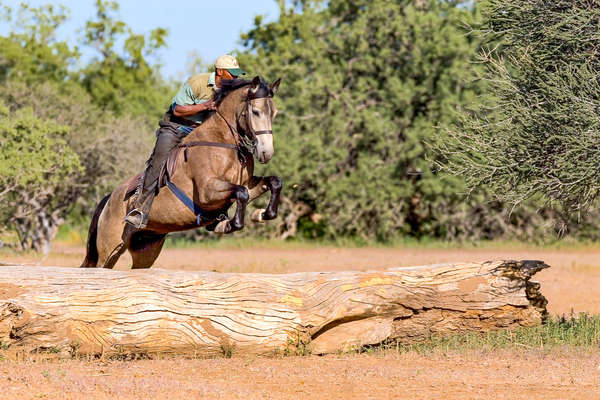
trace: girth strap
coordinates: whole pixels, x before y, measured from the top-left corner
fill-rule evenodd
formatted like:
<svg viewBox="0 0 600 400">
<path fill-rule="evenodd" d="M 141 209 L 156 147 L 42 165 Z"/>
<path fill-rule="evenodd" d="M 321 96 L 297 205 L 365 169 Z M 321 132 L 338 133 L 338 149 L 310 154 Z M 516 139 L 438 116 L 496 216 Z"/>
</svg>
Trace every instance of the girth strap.
<svg viewBox="0 0 600 400">
<path fill-rule="evenodd" d="M 166 183 L 169 189 L 185 206 L 193 212 L 196 218 L 196 223 L 199 227 L 201 224 L 201 220 L 210 221 L 221 220 L 227 217 L 223 214 L 222 214 L 221 210 L 210 212 L 206 212 L 201 209 L 199 205 L 198 205 L 170 180 L 170 179 L 167 175 Z"/>
<path fill-rule="evenodd" d="M 200 207 L 179 188 L 168 178 L 167 178 L 166 182 L 168 187 L 175 196 L 189 209 L 193 212 L 196 218 L 196 224 L 200 226 L 200 220 L 202 217 L 202 211 Z"/>
<path fill-rule="evenodd" d="M 256 136 L 266 134 L 272 134 L 272 130 L 260 130 L 262 131 L 258 131 L 254 132 L 255 137 Z"/>
</svg>

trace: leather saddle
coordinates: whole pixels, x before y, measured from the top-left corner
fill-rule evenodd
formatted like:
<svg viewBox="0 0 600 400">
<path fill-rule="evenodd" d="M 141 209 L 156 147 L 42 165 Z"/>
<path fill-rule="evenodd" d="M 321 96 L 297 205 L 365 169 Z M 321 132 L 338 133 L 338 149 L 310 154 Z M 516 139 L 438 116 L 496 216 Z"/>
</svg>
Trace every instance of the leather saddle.
<svg viewBox="0 0 600 400">
<path fill-rule="evenodd" d="M 172 177 L 175 172 L 178 158 L 180 155 L 182 148 L 183 147 L 175 146 L 169 153 L 161 168 L 158 180 L 158 189 L 166 186 L 167 176 Z M 140 182 L 144 173 L 144 170 L 128 180 L 128 184 L 124 199 L 125 200 L 129 199 L 130 197 L 134 195 Z"/>
</svg>

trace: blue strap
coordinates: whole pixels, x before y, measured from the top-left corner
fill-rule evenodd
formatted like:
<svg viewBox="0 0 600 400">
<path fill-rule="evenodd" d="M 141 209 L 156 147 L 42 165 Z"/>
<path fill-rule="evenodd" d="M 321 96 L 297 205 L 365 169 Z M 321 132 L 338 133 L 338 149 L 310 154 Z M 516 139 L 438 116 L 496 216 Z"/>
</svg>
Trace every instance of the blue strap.
<svg viewBox="0 0 600 400">
<path fill-rule="evenodd" d="M 192 126 L 188 126 L 180 125 L 179 127 L 178 125 L 178 130 L 182 131 L 184 133 L 187 135 L 192 132 L 195 128 Z"/>
<path fill-rule="evenodd" d="M 175 196 L 189 209 L 193 212 L 196 217 L 196 221 L 197 225 L 200 225 L 200 221 L 202 217 L 202 211 L 200 207 L 179 188 L 167 177 L 166 182 L 168 187 Z"/>
</svg>

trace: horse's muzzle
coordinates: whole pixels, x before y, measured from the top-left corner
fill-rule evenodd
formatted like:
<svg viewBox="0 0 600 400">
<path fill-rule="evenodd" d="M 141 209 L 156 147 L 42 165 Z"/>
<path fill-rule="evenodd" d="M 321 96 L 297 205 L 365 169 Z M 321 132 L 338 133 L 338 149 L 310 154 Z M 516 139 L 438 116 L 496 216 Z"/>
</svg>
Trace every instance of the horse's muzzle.
<svg viewBox="0 0 600 400">
<path fill-rule="evenodd" d="M 268 163 L 273 156 L 274 152 L 273 141 L 273 135 L 271 134 L 263 133 L 263 134 L 256 136 L 257 140 L 256 151 L 255 155 L 260 163 L 264 164 Z"/>
<path fill-rule="evenodd" d="M 261 164 L 265 164 L 269 162 L 272 157 L 273 153 L 269 153 L 262 151 L 260 152 L 258 152 L 257 157 L 259 161 Z"/>
</svg>

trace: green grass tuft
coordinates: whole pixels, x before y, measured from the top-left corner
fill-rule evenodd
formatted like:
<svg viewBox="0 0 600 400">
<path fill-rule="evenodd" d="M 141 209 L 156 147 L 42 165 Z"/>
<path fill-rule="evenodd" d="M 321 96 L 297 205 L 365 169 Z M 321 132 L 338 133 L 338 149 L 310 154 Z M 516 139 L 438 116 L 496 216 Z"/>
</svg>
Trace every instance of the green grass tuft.
<svg viewBox="0 0 600 400">
<path fill-rule="evenodd" d="M 562 347 L 574 347 L 586 349 L 600 349 L 600 315 L 590 315 L 586 313 L 581 313 L 577 316 L 572 314 L 568 317 L 557 317 L 549 318 L 543 325 L 529 328 L 524 327 L 513 330 L 501 330 L 478 333 L 473 332 L 443 336 L 435 336 L 423 342 L 414 344 L 406 344 L 390 341 L 378 346 L 366 346 L 360 349 L 360 352 L 373 353 L 379 351 L 396 351 L 401 353 L 412 352 L 423 353 L 476 350 L 491 351 L 500 349 L 517 350 L 541 350 Z"/>
</svg>

